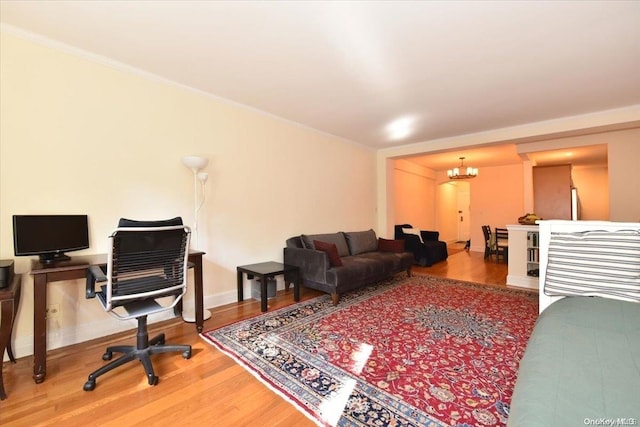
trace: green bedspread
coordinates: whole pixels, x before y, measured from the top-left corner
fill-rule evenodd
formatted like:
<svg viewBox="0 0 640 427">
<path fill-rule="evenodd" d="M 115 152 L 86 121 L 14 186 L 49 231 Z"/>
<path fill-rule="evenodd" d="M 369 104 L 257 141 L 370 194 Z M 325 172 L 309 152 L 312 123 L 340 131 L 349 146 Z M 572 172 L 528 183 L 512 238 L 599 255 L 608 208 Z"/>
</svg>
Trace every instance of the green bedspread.
<svg viewBox="0 0 640 427">
<path fill-rule="evenodd" d="M 568 297 L 552 304 L 539 317 L 520 365 L 507 426 L 514 427 L 565 427 L 591 425 L 640 425 L 640 304 L 596 297 Z"/>
</svg>

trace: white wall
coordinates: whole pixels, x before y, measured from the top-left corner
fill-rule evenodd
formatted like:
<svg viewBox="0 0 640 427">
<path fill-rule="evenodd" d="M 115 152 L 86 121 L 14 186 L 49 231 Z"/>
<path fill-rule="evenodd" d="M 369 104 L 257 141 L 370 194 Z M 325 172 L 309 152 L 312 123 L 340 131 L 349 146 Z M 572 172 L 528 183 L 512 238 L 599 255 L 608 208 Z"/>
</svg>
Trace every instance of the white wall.
<svg viewBox="0 0 640 427">
<path fill-rule="evenodd" d="M 181 164 L 180 157 L 195 154 L 209 157 L 206 202 L 199 215 L 199 248 L 207 252 L 204 258 L 204 285 L 205 307 L 236 301 L 236 266 L 268 260 L 281 260 L 285 239 L 295 234 L 376 228 L 375 155 L 370 149 L 149 76 L 90 59 L 50 45 L 39 44 L 2 31 L 0 50 L 0 259 L 13 258 L 11 215 L 16 214 L 57 213 L 85 213 L 89 215 L 91 248 L 83 253 L 106 253 L 106 237 L 120 217 L 151 220 L 181 215 L 189 225 L 193 223 L 193 188 L 191 172 Z M 49 288 L 49 303 L 61 304 L 60 318 L 49 320 L 49 347 L 53 348 L 129 327 L 105 314 L 96 301 L 84 300 L 83 281 L 53 283 Z M 17 357 L 32 353 L 33 301 L 33 280 L 25 273 L 22 301 L 14 334 Z M 16 272 L 29 273 L 28 259 L 16 258 Z"/>
</svg>

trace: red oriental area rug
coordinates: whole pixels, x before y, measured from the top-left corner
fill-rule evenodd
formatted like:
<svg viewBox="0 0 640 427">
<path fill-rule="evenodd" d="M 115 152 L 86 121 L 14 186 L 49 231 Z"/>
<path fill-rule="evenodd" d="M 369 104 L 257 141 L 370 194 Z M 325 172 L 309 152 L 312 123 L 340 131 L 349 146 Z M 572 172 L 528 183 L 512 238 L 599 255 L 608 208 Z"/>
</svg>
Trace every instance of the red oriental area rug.
<svg viewBox="0 0 640 427">
<path fill-rule="evenodd" d="M 509 406 L 519 363 L 538 314 L 537 293 L 493 287 L 427 276 L 416 276 L 402 280 L 375 285 L 343 296 L 335 308 L 328 295 L 299 303 L 215 330 L 204 333 L 203 337 L 239 362 L 276 392 L 293 403 L 319 425 L 342 426 L 505 426 L 508 417 Z"/>
</svg>

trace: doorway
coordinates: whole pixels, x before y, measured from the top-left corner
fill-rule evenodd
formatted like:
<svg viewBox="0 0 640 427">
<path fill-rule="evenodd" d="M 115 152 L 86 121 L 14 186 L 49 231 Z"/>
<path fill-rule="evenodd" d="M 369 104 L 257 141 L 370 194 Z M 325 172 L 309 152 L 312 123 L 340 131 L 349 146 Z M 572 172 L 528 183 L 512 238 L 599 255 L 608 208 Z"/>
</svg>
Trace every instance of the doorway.
<svg viewBox="0 0 640 427">
<path fill-rule="evenodd" d="M 456 182 L 457 194 L 457 238 L 458 242 L 467 242 L 470 238 L 470 223 L 471 225 L 470 216 L 470 184 L 467 182 Z"/>
<path fill-rule="evenodd" d="M 470 184 L 467 182 L 453 180 L 444 182 L 438 185 L 437 192 L 436 214 L 437 218 L 437 229 L 440 233 L 440 240 L 443 240 L 450 244 L 458 242 L 466 242 L 470 239 L 471 231 L 470 204 Z"/>
</svg>

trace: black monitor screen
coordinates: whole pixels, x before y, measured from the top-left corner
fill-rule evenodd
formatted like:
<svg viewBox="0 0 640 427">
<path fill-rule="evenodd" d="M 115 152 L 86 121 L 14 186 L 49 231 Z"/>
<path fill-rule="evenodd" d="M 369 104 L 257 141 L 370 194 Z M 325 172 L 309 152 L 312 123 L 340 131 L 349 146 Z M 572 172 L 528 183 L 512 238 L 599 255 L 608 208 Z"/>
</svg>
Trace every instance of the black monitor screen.
<svg viewBox="0 0 640 427">
<path fill-rule="evenodd" d="M 85 249 L 89 247 L 88 226 L 88 215 L 13 215 L 14 251 L 16 256 L 39 255 L 42 262 L 50 262 L 58 260 L 68 259 L 63 252 Z"/>
</svg>

